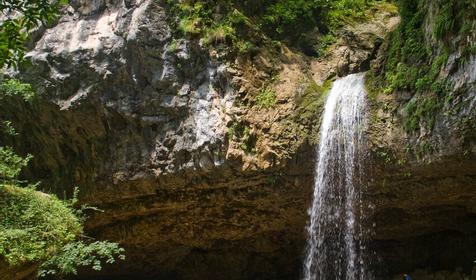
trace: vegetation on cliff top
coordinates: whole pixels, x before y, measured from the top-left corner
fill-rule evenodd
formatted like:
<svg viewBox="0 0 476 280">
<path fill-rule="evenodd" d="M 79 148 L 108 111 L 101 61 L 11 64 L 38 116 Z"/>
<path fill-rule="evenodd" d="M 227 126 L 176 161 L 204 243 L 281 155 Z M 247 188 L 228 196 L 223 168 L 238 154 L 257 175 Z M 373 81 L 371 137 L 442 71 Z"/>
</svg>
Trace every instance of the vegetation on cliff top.
<svg viewBox="0 0 476 280">
<path fill-rule="evenodd" d="M 177 16 L 177 21 L 174 22 L 175 28 L 185 35 L 201 38 L 205 44 L 229 43 L 237 52 L 242 53 L 252 52 L 259 43 L 259 34 L 264 33 L 276 40 L 285 40 L 291 43 L 302 40 L 306 32 L 318 29 L 317 37 L 320 33 L 320 38 L 314 47 L 317 55 L 319 50 L 335 40 L 334 33 L 341 26 L 367 18 L 369 7 L 375 3 L 384 3 L 388 1 L 364 0 L 337 0 L 333 1 L 321 0 L 274 0 L 270 1 L 224 0 L 217 1 L 201 0 L 189 0 L 183 1 L 167 0 L 172 14 Z"/>
</svg>

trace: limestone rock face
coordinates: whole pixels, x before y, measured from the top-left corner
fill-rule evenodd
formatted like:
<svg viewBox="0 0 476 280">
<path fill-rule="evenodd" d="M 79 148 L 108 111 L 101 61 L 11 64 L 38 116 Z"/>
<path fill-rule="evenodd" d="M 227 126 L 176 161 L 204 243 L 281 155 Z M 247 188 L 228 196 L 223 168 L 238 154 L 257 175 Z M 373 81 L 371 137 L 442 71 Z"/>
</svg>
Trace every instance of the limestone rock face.
<svg viewBox="0 0 476 280">
<path fill-rule="evenodd" d="M 77 128 L 84 134 L 80 138 L 108 144 L 99 151 L 90 146 L 92 158 L 101 152 L 105 158 L 92 175 L 97 178 L 105 174 L 116 183 L 126 180 L 154 178 L 162 174 L 203 170 L 208 171 L 223 164 L 224 158 L 220 153 L 225 137 L 227 112 L 233 103 L 233 91 L 225 85 L 224 65 L 212 59 L 196 45 L 184 39 L 173 40 L 164 7 L 154 1 L 109 1 L 74 1 L 57 25 L 47 30 L 29 54 L 34 66 L 24 71 L 24 76 L 38 86 L 41 94 L 59 107 L 60 112 L 69 113 L 78 121 Z M 75 129 L 71 123 L 68 128 Z"/>
<path fill-rule="evenodd" d="M 36 86 L 41 97 L 34 105 L 13 104 L 5 114 L 23 113 L 29 117 L 19 120 L 21 130 L 30 132 L 17 147 L 36 155 L 27 174 L 44 182 L 44 186 L 60 194 L 71 191 L 73 186 L 79 186 L 82 201 L 100 207 L 104 212 L 92 213 L 87 226 L 89 233 L 95 236 L 120 242 L 127 250 L 127 262 L 103 273 L 109 277 L 175 277 L 181 279 L 235 279 L 263 277 L 273 279 L 289 277 L 299 271 L 300 253 L 303 247 L 306 210 L 311 191 L 312 153 L 295 152 L 306 161 L 287 165 L 286 174 L 275 170 L 264 171 L 244 168 L 241 160 L 227 159 L 228 139 L 226 135 L 232 107 L 237 91 L 232 85 L 233 76 L 224 61 L 200 46 L 196 40 L 174 38 L 165 4 L 161 1 L 73 1 L 55 27 L 46 30 L 29 54 L 33 65 L 21 71 L 21 75 Z"/>
<path fill-rule="evenodd" d="M 178 38 L 171 25 L 172 17 L 164 1 L 146 0 L 74 0 L 55 26 L 44 31 L 29 54 L 33 65 L 21 70 L 21 76 L 35 85 L 42 98 L 33 104 L 14 103 L 1 113 L 16 118 L 21 138 L 12 145 L 35 156 L 26 176 L 42 180 L 45 188 L 61 194 L 71 192 L 73 186 L 79 186 L 82 201 L 100 207 L 104 212 L 92 213 L 86 227 L 92 236 L 118 241 L 127 249 L 127 261 L 121 265 L 108 268 L 101 274 L 81 274 L 88 279 L 160 279 L 296 279 L 300 273 L 308 206 L 312 195 L 314 164 L 314 146 L 317 141 L 326 84 L 336 76 L 367 70 L 386 35 L 398 22 L 398 15 L 381 11 L 369 22 L 346 28 L 327 56 L 319 59 L 310 58 L 281 46 L 275 50 L 263 39 L 264 45 L 256 56 L 227 61 L 219 51 L 206 49 L 195 38 Z M 475 223 L 468 222 L 474 214 L 474 161 L 465 161 L 462 167 L 441 173 L 440 169 L 453 162 L 441 161 L 432 167 L 423 167 L 418 163 L 400 168 L 388 167 L 377 160 L 376 164 L 386 166 L 373 171 L 375 178 L 365 198 L 374 207 L 372 218 L 377 221 L 374 244 L 389 264 L 396 263 L 392 273 L 422 265 L 439 265 L 430 260 L 418 263 L 416 248 L 407 262 L 399 262 L 405 252 L 395 251 L 401 243 L 410 248 L 422 238 L 428 243 L 414 247 L 425 248 L 443 232 L 455 229 L 452 217 L 456 216 L 467 222 L 466 232 L 472 232 Z M 404 147 L 404 136 L 395 116 L 387 114 L 382 105 L 378 120 L 370 133 L 374 153 L 388 146 Z M 256 96 L 267 89 L 274 91 L 277 103 L 271 109 L 256 104 Z M 455 82 L 465 83 L 474 72 L 466 67 L 460 74 L 454 74 Z M 435 221 L 431 221 L 433 215 L 441 216 Z M 455 240 L 462 240 L 457 232 Z M 407 177 L 409 171 L 416 177 Z"/>
</svg>

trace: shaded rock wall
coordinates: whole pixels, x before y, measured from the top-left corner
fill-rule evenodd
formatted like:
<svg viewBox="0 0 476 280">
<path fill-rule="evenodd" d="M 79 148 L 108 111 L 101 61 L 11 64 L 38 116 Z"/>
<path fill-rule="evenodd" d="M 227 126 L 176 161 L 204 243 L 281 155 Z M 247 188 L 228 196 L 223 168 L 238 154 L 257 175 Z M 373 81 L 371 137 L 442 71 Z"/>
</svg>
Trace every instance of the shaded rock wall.
<svg viewBox="0 0 476 280">
<path fill-rule="evenodd" d="M 217 279 L 266 276 L 270 279 L 290 277 L 299 269 L 307 207 L 310 191 L 313 159 L 310 146 L 298 147 L 286 161 L 286 172 L 276 168 L 264 172 L 245 167 L 243 160 L 228 155 L 227 124 L 236 92 L 232 87 L 231 69 L 195 41 L 181 38 L 174 38 L 168 24 L 170 20 L 166 5 L 159 1 L 113 2 L 78 2 L 66 10 L 57 25 L 45 31 L 30 53 L 32 66 L 22 71 L 20 75 L 37 87 L 40 97 L 31 105 L 12 100 L 8 109 L 1 113 L 13 118 L 19 128 L 20 138 L 7 139 L 21 151 L 34 154 L 35 158 L 25 176 L 43 181 L 43 187 L 61 194 L 71 192 L 73 186 L 79 186 L 82 201 L 99 207 L 105 212 L 93 213 L 86 227 L 91 235 L 120 242 L 127 250 L 127 263 L 105 272 L 110 278 L 163 276 L 190 279 L 209 277 Z M 277 271 L 269 275 L 272 267 Z"/>
<path fill-rule="evenodd" d="M 192 42 L 181 39 L 173 50 L 169 46 L 172 41 L 171 31 L 168 26 L 165 8 L 158 3 L 151 1 L 140 1 L 134 4 L 116 1 L 106 4 L 100 1 L 85 4 L 80 1 L 67 10 L 65 15 L 54 28 L 48 29 L 29 54 L 35 66 L 22 72 L 26 79 L 36 84 L 41 95 L 58 106 L 61 114 L 71 114 L 82 124 L 83 134 L 75 138 L 108 144 L 95 153 L 101 153 L 100 166 L 95 169 L 92 181 L 104 176 L 113 177 L 115 181 L 153 177 L 164 174 L 182 171 L 193 172 L 199 169 L 208 170 L 223 163 L 223 156 L 219 154 L 224 137 L 226 112 L 232 104 L 233 98 L 229 89 L 221 82 L 225 75 L 223 66 L 210 58 Z M 63 157 L 70 157 L 66 151 Z"/>
<path fill-rule="evenodd" d="M 429 125 L 420 119 L 417 130 L 413 131 L 404 128 L 405 121 L 412 117 L 408 108 L 412 102 L 425 106 L 417 101 L 431 92 L 411 92 L 407 90 L 400 90 L 389 94 L 375 93 L 371 96 L 372 104 L 372 125 L 369 131 L 375 163 L 373 165 L 373 182 L 368 193 L 368 199 L 375 209 L 370 219 L 375 222 L 375 247 L 380 259 L 376 261 L 383 274 L 412 271 L 416 268 L 429 268 L 433 270 L 463 268 L 469 275 L 473 265 L 475 246 L 475 206 L 476 167 L 475 163 L 476 141 L 474 136 L 476 115 L 476 94 L 474 70 L 475 53 L 467 53 L 476 40 L 474 13 L 468 13 L 468 17 L 457 19 L 474 30 L 463 36 L 458 30 L 451 31 L 443 39 L 437 39 L 434 34 L 435 23 L 442 12 L 443 4 L 436 1 L 420 1 L 418 9 L 410 13 L 419 13 L 424 17 L 422 26 L 425 44 L 430 50 L 429 64 L 444 53 L 448 53 L 448 58 L 437 72 L 437 81 L 443 81 L 450 86 L 444 100 L 434 98 L 435 108 L 430 117 L 433 124 Z M 377 59 L 373 64 L 373 70 L 378 69 L 385 63 L 386 53 L 392 41 L 388 41 L 381 49 Z M 473 11 L 476 7 L 472 4 L 466 8 Z"/>
</svg>

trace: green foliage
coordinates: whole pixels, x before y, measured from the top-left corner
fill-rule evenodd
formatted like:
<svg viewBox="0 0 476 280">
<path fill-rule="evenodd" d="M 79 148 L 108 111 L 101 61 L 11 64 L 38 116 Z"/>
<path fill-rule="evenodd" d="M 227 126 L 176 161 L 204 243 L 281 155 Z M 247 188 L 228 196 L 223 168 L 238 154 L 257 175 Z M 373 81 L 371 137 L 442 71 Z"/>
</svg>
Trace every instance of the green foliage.
<svg viewBox="0 0 476 280">
<path fill-rule="evenodd" d="M 335 1 L 324 1 L 323 5 L 327 10 L 326 21 L 331 30 L 334 30 L 346 24 L 365 19 L 368 15 L 366 13 L 367 9 L 376 1 L 368 0 L 339 0 Z"/>
<path fill-rule="evenodd" d="M 9 79 L 1 81 L 0 82 L 0 101 L 5 98 L 8 97 L 20 97 L 26 101 L 30 101 L 34 98 L 35 94 L 30 84 L 22 83 L 21 81 L 14 79 Z"/>
<path fill-rule="evenodd" d="M 257 140 L 255 135 L 251 131 L 250 127 L 244 124 L 237 122 L 233 122 L 228 128 L 227 135 L 230 141 L 233 140 L 241 144 L 238 146 L 247 153 L 252 154 L 256 152 L 255 146 Z"/>
<path fill-rule="evenodd" d="M 452 31 L 455 25 L 455 18 L 456 14 L 455 12 L 456 6 L 454 0 L 450 0 L 443 4 L 436 18 L 433 29 L 433 35 L 438 39 L 442 39 L 448 32 Z"/>
<path fill-rule="evenodd" d="M 386 77 L 387 85 L 386 92 L 389 93 L 395 90 L 408 90 L 418 92 L 430 90 L 432 86 L 438 78 L 438 75 L 441 69 L 446 63 L 448 59 L 448 53 L 446 52 L 434 58 L 431 64 L 429 62 L 432 56 L 431 50 L 425 45 L 422 23 L 422 14 L 416 13 L 408 22 L 404 22 L 400 28 L 391 36 L 391 47 L 388 51 L 386 65 Z"/>
<path fill-rule="evenodd" d="M 31 158 L 30 154 L 24 158 L 17 155 L 11 147 L 0 147 L 0 258 L 4 260 L 11 266 L 20 266 L 34 263 L 43 264 L 40 275 L 75 273 L 80 266 L 91 266 L 96 270 L 100 269 L 103 262 L 112 263 L 116 258 L 124 259 L 123 249 L 119 248 L 118 244 L 109 242 L 85 242 L 82 237 L 82 211 L 72 208 L 72 203 L 78 202 L 76 198 L 69 203 L 59 200 L 54 196 L 35 191 L 31 184 L 26 188 L 19 187 L 28 183 L 17 180 L 22 168 L 26 166 Z M 18 97 L 27 102 L 33 102 L 34 91 L 31 86 L 16 80 L 8 80 L 0 82 L 0 102 L 4 102 L 8 99 Z M 5 120 L 0 122 L 3 134 L 12 136 L 16 135 L 12 122 Z"/>
<path fill-rule="evenodd" d="M 422 123 L 426 124 L 428 128 L 432 128 L 435 120 L 434 117 L 439 109 L 442 107 L 442 104 L 436 97 L 426 96 L 423 98 L 416 98 L 412 100 L 406 105 L 405 110 L 407 116 L 404 123 L 404 128 L 408 131 L 414 131 L 418 129 Z"/>
<path fill-rule="evenodd" d="M 395 90 L 414 90 L 416 81 L 422 77 L 428 70 L 427 61 L 431 54 L 429 49 L 424 42 L 423 19 L 423 15 L 418 12 L 414 14 L 407 14 L 404 9 L 402 16 L 402 22 L 398 29 L 390 36 L 390 48 L 387 53 L 385 68 L 385 77 L 388 85 L 386 91 L 391 92 Z M 408 8 L 414 8 L 413 5 Z"/>
<path fill-rule="evenodd" d="M 24 188 L 19 187 L 17 178 L 22 167 L 26 166 L 30 157 L 22 158 L 15 154 L 10 147 L 0 147 L 0 256 L 11 266 L 19 266 L 30 263 L 43 263 L 38 275 L 43 276 L 53 274 L 63 275 L 76 272 L 78 267 L 89 266 L 96 270 L 101 270 L 101 263 L 113 263 L 116 258 L 124 259 L 124 250 L 115 243 L 107 242 L 99 242 L 87 243 L 81 239 L 82 230 L 82 211 L 73 209 L 71 204 L 60 200 L 54 196 L 35 191 L 32 187 Z M 77 202 L 74 198 L 71 203 Z"/>
<path fill-rule="evenodd" d="M 115 243 L 100 241 L 89 243 L 79 239 L 83 231 L 80 218 L 76 215 L 76 211 L 72 209 L 70 205 L 54 196 L 41 193 L 29 188 L 20 188 L 13 185 L 1 185 L 0 186 L 0 256 L 11 266 L 19 266 L 29 263 L 42 263 L 38 276 L 76 274 L 77 268 L 89 266 L 96 270 L 100 270 L 103 263 L 113 264 L 116 259 L 124 259 L 124 250 Z"/>
<path fill-rule="evenodd" d="M 11 266 L 19 266 L 32 263 L 42 263 L 38 276 L 76 274 L 78 267 L 90 266 L 96 270 L 100 270 L 103 263 L 113 264 L 116 259 L 125 259 L 124 251 L 118 244 L 105 241 L 100 241 L 89 243 L 81 239 L 82 231 L 82 217 L 77 215 L 82 211 L 74 210 L 69 203 L 60 200 L 53 195 L 49 195 L 36 191 L 32 188 L 23 188 L 13 185 L 1 183 L 0 188 L 0 256 Z M 15 172 L 19 171 L 18 167 Z"/>
<path fill-rule="evenodd" d="M 290 29 L 288 28 L 295 28 L 295 23 L 309 23 L 315 26 L 315 16 L 321 5 L 320 1 L 294 0 L 280 0 L 275 3 L 267 7 L 265 15 L 263 17 L 263 23 L 276 33 L 281 34 Z"/>
<path fill-rule="evenodd" d="M 244 55 L 242 54 L 247 54 L 253 52 L 257 47 L 252 43 L 248 41 L 242 40 L 238 40 L 235 45 L 239 54 Z"/>
<path fill-rule="evenodd" d="M 36 28 L 42 24 L 47 24 L 53 22 L 56 18 L 57 12 L 60 6 L 67 1 L 32 0 L 4 0 L 0 2 L 0 9 L 5 16 L 0 24 L 0 69 L 6 65 L 11 66 L 16 66 L 18 61 L 22 60 L 25 53 L 24 44 L 28 38 L 28 32 Z"/>
<path fill-rule="evenodd" d="M 475 19 L 476 12 L 476 8 L 473 0 L 438 0 L 437 3 L 438 12 L 435 19 L 433 27 L 433 35 L 435 39 L 444 40 L 448 45 L 448 40 L 447 35 L 452 34 L 464 36 L 469 35 L 472 31 L 472 26 L 471 21 Z"/>
<path fill-rule="evenodd" d="M 204 27 L 208 26 L 211 22 L 211 9 L 207 5 L 207 3 L 200 1 L 188 1 L 180 2 L 173 0 L 168 0 L 166 1 L 171 8 L 172 12 L 178 16 L 179 20 L 178 26 L 179 30 L 185 34 L 200 34 L 203 30 Z"/>
<path fill-rule="evenodd" d="M 55 274 L 77 273 L 77 267 L 84 266 L 91 266 L 96 270 L 100 270 L 102 262 L 113 263 L 116 257 L 124 259 L 123 250 L 116 243 L 104 242 L 87 243 L 81 240 L 82 229 L 81 218 L 77 214 L 81 212 L 74 210 L 71 205 L 58 199 L 54 196 L 35 191 L 31 185 L 28 189 L 19 187 L 21 182 L 17 179 L 23 167 L 27 165 L 32 156 L 23 158 L 17 155 L 12 148 L 0 146 L 0 259 L 5 260 L 9 266 L 17 266 L 38 263 L 43 264 L 40 276 Z M 66 1 L 32 0 L 5 0 L 0 3 L 0 8 L 4 16 L 0 25 L 0 69 L 6 65 L 15 66 L 23 59 L 25 42 L 28 38 L 27 33 L 41 24 L 47 24 L 55 19 L 57 10 Z M 0 102 L 4 102 L 9 97 L 19 97 L 26 101 L 31 101 L 34 96 L 34 91 L 30 85 L 13 79 L 0 81 Z M 11 122 L 7 120 L 0 120 L 1 127 L 4 134 L 12 136 L 16 134 L 15 130 Z"/>
<path fill-rule="evenodd" d="M 10 266 L 18 266 L 31 263 L 42 263 L 39 276 L 55 274 L 63 275 L 77 272 L 77 268 L 83 266 L 91 266 L 96 270 L 100 270 L 102 263 L 113 263 L 116 258 L 124 259 L 124 250 L 114 243 L 104 241 L 88 243 L 81 239 L 83 217 L 79 216 L 82 211 L 73 209 L 71 204 L 60 200 L 53 195 L 49 195 L 36 191 L 32 188 L 22 188 L 12 184 L 23 166 L 27 164 L 27 160 L 16 156 L 10 148 L 1 148 L 8 151 L 7 161 L 0 157 L 0 164 L 3 173 L 9 175 L 8 180 L 2 180 L 0 187 L 0 255 Z M 77 200 L 73 199 L 71 203 Z"/>
<path fill-rule="evenodd" d="M 54 256 L 40 266 L 39 274 L 40 278 L 49 275 L 64 275 L 71 274 L 76 275 L 78 267 L 90 267 L 94 270 L 101 271 L 103 263 L 110 264 L 115 263 L 116 259 L 125 260 L 124 250 L 115 243 L 100 241 L 93 242 L 88 244 L 83 241 L 76 241 L 66 245 Z"/>
<path fill-rule="evenodd" d="M 0 255 L 12 266 L 20 265 L 26 263 L 36 262 L 45 260 L 51 257 L 65 245 L 75 240 L 78 235 L 83 231 L 77 218 L 65 204 L 53 196 L 45 195 L 28 188 L 20 188 L 10 185 L 0 185 Z"/>
<path fill-rule="evenodd" d="M 4 134 L 13 136 L 16 135 L 17 135 L 17 133 L 11 122 L 12 121 L 2 121 L 0 124 L 1 129 L 0 132 L 1 133 L 3 132 Z"/>
<path fill-rule="evenodd" d="M 214 25 L 206 31 L 206 33 L 204 37 L 204 42 L 207 44 L 216 44 L 216 43 L 229 41 L 233 42 L 237 40 L 236 31 L 231 24 L 227 21 L 224 21 Z"/>
<path fill-rule="evenodd" d="M 387 164 L 391 164 L 394 159 L 394 158 L 390 152 L 381 150 L 379 151 L 377 151 L 377 156 L 381 159 Z"/>
<path fill-rule="evenodd" d="M 175 52 L 177 49 L 178 45 L 177 40 L 174 39 L 168 46 L 168 51 L 173 52 Z"/>
<path fill-rule="evenodd" d="M 169 4 L 171 12 L 178 16 L 178 23 L 176 26 L 180 33 L 186 35 L 200 37 L 205 45 L 214 45 L 222 43 L 227 43 L 236 51 L 241 54 L 245 54 L 251 51 L 254 45 L 250 42 L 248 42 L 243 34 L 238 35 L 237 30 L 245 26 L 250 27 L 251 25 L 247 17 L 233 7 L 230 2 L 224 1 L 219 1 L 215 3 L 211 1 L 187 1 L 180 3 L 176 1 L 170 0 L 166 2 Z M 215 14 L 211 11 L 215 10 L 216 5 L 223 6 L 223 14 Z"/>
<path fill-rule="evenodd" d="M 427 37 L 424 23 L 428 1 L 422 0 L 398 0 L 402 21 L 397 30 L 390 35 L 389 44 L 382 73 L 384 73 L 383 82 L 374 81 L 374 84 L 380 84 L 385 88 L 384 93 L 392 93 L 396 91 L 404 91 L 413 93 L 414 97 L 405 107 L 405 127 L 408 132 L 416 131 L 421 125 L 425 125 L 427 129 L 432 129 L 436 115 L 446 102 L 450 99 L 449 95 L 451 86 L 450 82 L 440 78 L 441 69 L 446 65 L 449 57 L 449 43 L 446 36 L 451 32 L 468 32 L 469 25 L 464 23 L 465 18 L 471 17 L 467 11 L 466 6 L 470 6 L 467 0 L 459 1 L 454 0 L 446 1 L 437 1 L 433 4 L 436 12 L 432 32 L 434 38 L 440 46 L 436 54 L 434 46 L 429 46 L 425 40 Z"/>
<path fill-rule="evenodd" d="M 276 95 L 275 91 L 272 90 L 268 88 L 267 88 L 260 91 L 256 98 L 256 102 L 257 106 L 263 109 L 267 109 L 271 108 L 276 105 L 277 101 Z"/>
<path fill-rule="evenodd" d="M 8 147 L 0 147 L 0 184 L 8 184 L 17 183 L 16 179 L 20 173 L 22 168 L 26 166 L 32 157 L 33 156 L 29 155 L 25 158 L 20 157 L 14 152 L 12 148 Z"/>
<path fill-rule="evenodd" d="M 302 30 L 317 25 L 326 26 L 331 33 L 345 24 L 366 18 L 366 10 L 375 2 L 371 0 L 336 0 L 332 1 L 324 0 L 279 0 L 268 6 L 262 20 L 263 24 L 267 26 L 277 34 L 290 33 L 296 33 L 296 27 Z"/>
<path fill-rule="evenodd" d="M 317 45 L 318 53 L 324 52 L 327 46 L 335 41 L 334 32 L 344 24 L 364 19 L 369 16 L 368 11 L 375 3 L 381 3 L 380 1 L 370 0 L 281 0 L 259 1 L 235 0 L 220 0 L 216 1 L 206 0 L 187 0 L 183 1 L 167 0 L 171 14 L 177 15 L 177 20 L 171 23 L 180 33 L 197 38 L 202 38 L 205 45 L 213 45 L 226 42 L 236 53 L 245 54 L 252 52 L 257 44 L 257 32 L 263 32 L 275 39 L 292 38 L 294 42 L 304 33 L 317 27 L 322 28 L 322 42 Z"/>
<path fill-rule="evenodd" d="M 416 153 L 417 159 L 419 161 L 423 160 L 427 155 L 431 154 L 434 150 L 433 146 L 428 142 L 424 141 L 418 145 Z"/>
<path fill-rule="evenodd" d="M 30 154 L 24 158 L 17 155 L 12 148 L 0 146 L 0 184 L 14 184 L 20 181 L 16 180 L 22 168 L 27 165 L 32 156 Z M 34 92 L 30 85 L 22 83 L 17 80 L 11 79 L 9 80 L 0 81 L 0 102 L 1 102 L 10 97 L 19 97 L 26 101 L 31 101 L 34 96 Z M 11 121 L 3 120 L 0 122 L 1 134 L 13 136 L 17 134 Z"/>
<path fill-rule="evenodd" d="M 322 56 L 326 54 L 327 52 L 328 47 L 333 44 L 336 40 L 336 38 L 334 34 L 330 33 L 320 37 L 319 43 L 315 46 L 315 50 L 318 55 L 318 56 Z"/>
<path fill-rule="evenodd" d="M 413 145 L 407 144 L 405 148 L 406 152 L 410 154 L 412 154 L 416 157 L 417 161 L 424 161 L 427 156 L 432 154 L 434 152 L 434 148 L 431 143 L 426 140 L 421 140 L 418 145 Z M 411 177 L 411 173 L 409 173 L 407 177 Z"/>
</svg>

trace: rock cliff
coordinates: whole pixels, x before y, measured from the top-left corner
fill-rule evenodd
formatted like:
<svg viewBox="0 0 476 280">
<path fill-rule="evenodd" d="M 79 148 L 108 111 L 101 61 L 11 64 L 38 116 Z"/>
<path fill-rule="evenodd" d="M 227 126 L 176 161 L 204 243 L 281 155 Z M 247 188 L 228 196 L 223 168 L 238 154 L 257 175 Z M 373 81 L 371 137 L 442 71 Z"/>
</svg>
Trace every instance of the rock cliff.
<svg viewBox="0 0 476 280">
<path fill-rule="evenodd" d="M 403 10 L 407 19 L 403 21 L 402 25 L 384 45 L 368 76 L 373 115 L 369 132 L 375 159 L 373 182 L 370 187 L 368 200 L 374 203 L 375 211 L 371 218 L 376 224 L 375 239 L 381 261 L 393 265 L 382 270 L 397 272 L 427 267 L 434 269 L 454 269 L 457 265 L 469 272 L 472 265 L 475 227 L 474 216 L 476 173 L 475 157 L 476 147 L 474 122 L 476 118 L 475 58 L 474 47 L 476 40 L 474 11 L 476 11 L 476 4 L 470 1 L 462 8 L 463 3 L 458 2 L 440 3 L 432 1 L 420 1 L 418 5 L 414 4 L 413 10 Z M 375 88 L 375 72 L 385 76 L 396 85 L 400 74 L 404 76 L 405 87 L 396 86 L 396 90 L 390 93 L 383 88 Z M 439 23 L 453 13 L 458 16 L 451 27 L 438 36 Z M 399 36 L 408 36 L 397 56 L 391 48 L 399 45 Z M 390 78 L 393 74 L 388 66 L 396 58 L 397 75 Z M 418 60 L 410 58 L 417 56 L 418 48 L 423 48 Z M 423 35 L 419 38 L 411 37 L 412 32 Z M 414 69 L 419 69 L 420 73 L 414 74 Z M 421 21 L 414 20 L 421 15 Z"/>
<path fill-rule="evenodd" d="M 314 164 L 314 146 L 317 142 L 322 108 L 330 82 L 337 76 L 369 70 L 372 62 L 376 69 L 386 50 L 385 36 L 400 22 L 397 12 L 376 8 L 370 21 L 343 28 L 325 56 L 313 58 L 283 44 L 275 44 L 263 34 L 260 49 L 254 54 L 230 59 L 218 49 L 206 47 L 194 38 L 175 38 L 172 25 L 173 17 L 166 3 L 152 0 L 88 1 L 74 0 L 56 24 L 40 33 L 28 55 L 33 63 L 19 74 L 36 87 L 41 97 L 33 104 L 14 103 L 2 112 L 18 124 L 21 140 L 11 145 L 36 156 L 25 176 L 41 180 L 50 190 L 60 194 L 71 193 L 73 185 L 80 187 L 81 201 L 101 208 L 104 212 L 92 213 L 87 225 L 88 232 L 93 236 L 118 241 L 126 248 L 127 260 L 124 264 L 87 276 L 115 279 L 145 278 L 203 279 L 294 279 L 299 275 L 304 244 L 308 205 L 311 199 Z M 382 257 L 375 261 L 376 266 L 391 265 L 391 269 L 379 271 L 384 275 L 422 267 L 453 268 L 473 257 L 467 249 L 476 247 L 475 230 L 476 170 L 474 138 L 456 136 L 456 129 L 474 133 L 474 128 L 453 125 L 461 120 L 471 124 L 475 115 L 475 56 L 471 56 L 465 65 L 455 68 L 459 53 L 453 52 L 440 75 L 446 75 L 461 94 L 448 107 L 465 104 L 452 116 L 442 109 L 433 130 L 408 135 L 403 128 L 403 108 L 408 100 L 403 92 L 393 95 L 378 95 L 372 102 L 372 124 L 369 134 L 372 144 L 372 178 L 365 198 L 369 203 L 369 218 L 375 222 L 375 234 L 370 237 L 372 247 Z M 424 160 L 405 153 L 405 144 L 423 147 L 422 136 L 439 145 Z M 271 105 L 255 101 L 268 92 L 273 94 Z"/>
</svg>

